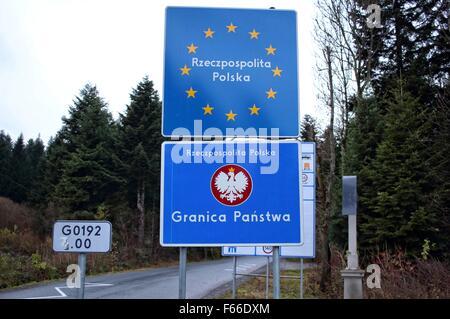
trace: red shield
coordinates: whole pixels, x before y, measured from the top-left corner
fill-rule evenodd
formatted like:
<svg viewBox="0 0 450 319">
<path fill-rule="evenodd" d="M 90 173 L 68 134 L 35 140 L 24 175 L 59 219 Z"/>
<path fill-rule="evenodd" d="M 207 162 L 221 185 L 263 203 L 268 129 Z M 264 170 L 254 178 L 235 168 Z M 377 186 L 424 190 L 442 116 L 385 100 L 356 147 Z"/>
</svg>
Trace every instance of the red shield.
<svg viewBox="0 0 450 319">
<path fill-rule="evenodd" d="M 223 166 L 216 170 L 212 176 L 210 184 L 212 194 L 221 204 L 229 206 L 236 206 L 241 204 L 249 198 L 251 194 L 253 186 L 251 176 L 243 167 L 233 164 L 229 164 Z"/>
</svg>

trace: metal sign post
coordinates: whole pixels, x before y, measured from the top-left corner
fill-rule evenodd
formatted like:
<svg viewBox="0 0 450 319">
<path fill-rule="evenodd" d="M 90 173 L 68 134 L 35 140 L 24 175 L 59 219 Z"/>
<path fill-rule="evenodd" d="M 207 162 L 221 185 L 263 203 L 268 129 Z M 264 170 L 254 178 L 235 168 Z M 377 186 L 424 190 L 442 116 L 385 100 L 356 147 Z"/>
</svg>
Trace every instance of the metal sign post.
<svg viewBox="0 0 450 319">
<path fill-rule="evenodd" d="M 84 253 L 80 253 L 78 256 L 78 263 L 80 274 L 79 273 L 80 279 L 80 286 L 78 289 L 78 299 L 84 299 L 85 284 L 86 264 L 86 254 Z"/>
<path fill-rule="evenodd" d="M 275 299 L 279 299 L 280 297 L 280 247 L 278 246 L 274 246 L 273 249 L 273 298 Z"/>
<path fill-rule="evenodd" d="M 52 245 L 55 252 L 72 253 L 78 253 L 78 266 L 79 286 L 77 295 L 79 299 L 84 299 L 86 268 L 86 253 L 105 253 L 111 250 L 112 234 L 112 226 L 110 222 L 106 221 L 68 220 L 59 220 L 61 221 L 56 221 L 53 227 L 53 241 Z"/>
<path fill-rule="evenodd" d="M 349 215 L 348 218 L 348 249 L 349 249 L 347 257 L 348 263 L 348 268 L 351 269 L 358 269 L 359 267 L 358 257 L 357 250 L 357 224 L 356 215 Z"/>
<path fill-rule="evenodd" d="M 268 299 L 269 297 L 269 280 L 270 262 L 270 258 L 271 257 L 267 256 L 266 271 L 266 277 L 265 298 Z"/>
<path fill-rule="evenodd" d="M 232 290 L 232 299 L 236 299 L 236 288 L 237 288 L 236 284 L 236 280 L 237 264 L 237 256 L 233 256 L 233 273 Z"/>
<path fill-rule="evenodd" d="M 187 247 L 180 247 L 179 271 L 179 299 L 186 299 L 186 274 L 187 254 Z"/>
<path fill-rule="evenodd" d="M 362 279 L 364 275 L 364 271 L 360 269 L 359 270 L 357 248 L 357 176 L 342 176 L 342 215 L 348 215 L 348 245 L 349 249 L 347 253 L 347 268 L 341 271 L 341 275 L 344 280 L 344 299 L 362 299 L 363 295 L 362 286 Z"/>
<path fill-rule="evenodd" d="M 304 292 L 303 285 L 304 280 L 303 271 L 304 267 L 303 262 L 303 258 L 301 258 L 300 261 L 300 299 L 303 299 L 303 290 Z"/>
</svg>

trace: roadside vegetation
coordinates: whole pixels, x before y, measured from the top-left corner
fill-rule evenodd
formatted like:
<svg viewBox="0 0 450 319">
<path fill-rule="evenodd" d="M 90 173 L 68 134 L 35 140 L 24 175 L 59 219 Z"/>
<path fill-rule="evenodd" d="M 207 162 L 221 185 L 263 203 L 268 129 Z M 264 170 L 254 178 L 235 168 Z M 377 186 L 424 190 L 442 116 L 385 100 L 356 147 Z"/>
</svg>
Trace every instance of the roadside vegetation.
<svg viewBox="0 0 450 319">
<path fill-rule="evenodd" d="M 376 288 L 368 289 L 367 282 L 370 273 L 366 272 L 363 282 L 363 286 L 364 298 L 373 299 L 423 299 L 446 299 L 450 298 L 450 288 L 448 284 L 450 281 L 450 264 L 446 261 L 440 261 L 426 254 L 426 249 L 424 249 L 424 255 L 420 258 L 415 259 L 408 257 L 404 251 L 398 249 L 394 251 L 379 251 L 375 253 L 369 258 L 363 259 L 361 265 L 361 269 L 365 270 L 369 264 L 376 264 L 380 266 L 381 274 L 380 288 Z M 343 281 L 340 273 L 346 266 L 345 253 L 333 247 L 331 255 L 331 278 L 330 283 L 325 290 L 320 289 L 321 273 L 320 268 L 315 268 L 310 271 L 306 290 L 318 298 L 343 299 Z"/>
<path fill-rule="evenodd" d="M 364 270 L 368 264 L 376 264 L 380 266 L 381 272 L 381 287 L 369 289 L 366 283 L 370 274 L 366 272 L 363 282 L 364 299 L 450 299 L 450 266 L 447 262 L 443 262 L 427 256 L 425 252 L 422 258 L 414 260 L 407 258 L 404 252 L 398 250 L 392 253 L 387 251 L 375 253 L 371 260 L 365 260 L 361 266 Z M 304 299 L 343 299 L 343 280 L 340 273 L 346 266 L 345 254 L 334 247 L 331 254 L 331 283 L 324 292 L 320 287 L 321 277 L 321 270 L 320 266 L 304 269 Z M 237 288 L 237 299 L 265 299 L 266 279 L 263 277 L 252 277 L 245 279 Z M 285 279 L 281 278 L 281 299 L 300 299 L 300 279 Z M 281 276 L 300 276 L 300 270 L 281 270 Z M 269 299 L 273 294 L 272 278 L 269 278 Z M 217 298 L 232 298 L 231 290 Z"/>
<path fill-rule="evenodd" d="M 37 211 L 22 204 L 18 204 L 4 197 L 0 197 L 0 289 L 13 287 L 29 283 L 55 279 L 65 278 L 69 275 L 66 271 L 68 265 L 77 263 L 77 254 L 54 253 L 52 249 L 52 242 L 51 233 L 43 234 L 36 232 L 39 215 Z M 103 254 L 87 254 L 87 274 L 122 271 L 140 268 L 158 267 L 162 266 L 177 265 L 178 261 L 176 248 L 164 250 L 155 258 L 145 257 L 139 249 L 132 242 L 125 246 L 114 233 L 111 253 Z M 198 261 L 207 258 L 216 258 L 220 257 L 220 251 L 216 249 L 202 250 L 198 249 L 190 251 L 188 256 L 190 261 Z"/>
<path fill-rule="evenodd" d="M 262 277 L 253 277 L 245 281 L 237 288 L 237 299 L 266 299 L 266 278 Z M 296 299 L 300 298 L 300 279 L 286 278 L 281 278 L 281 282 L 280 291 L 282 299 Z M 306 289 L 306 284 L 310 285 L 310 279 L 314 269 L 304 269 L 304 299 L 312 299 L 317 298 L 312 294 L 313 290 Z M 293 276 L 300 277 L 300 270 L 281 270 L 281 276 Z M 268 294 L 270 300 L 272 298 L 273 294 L 272 278 L 269 278 L 269 287 Z M 232 297 L 231 291 L 226 292 L 223 296 L 219 296 L 220 299 L 228 299 Z"/>
</svg>

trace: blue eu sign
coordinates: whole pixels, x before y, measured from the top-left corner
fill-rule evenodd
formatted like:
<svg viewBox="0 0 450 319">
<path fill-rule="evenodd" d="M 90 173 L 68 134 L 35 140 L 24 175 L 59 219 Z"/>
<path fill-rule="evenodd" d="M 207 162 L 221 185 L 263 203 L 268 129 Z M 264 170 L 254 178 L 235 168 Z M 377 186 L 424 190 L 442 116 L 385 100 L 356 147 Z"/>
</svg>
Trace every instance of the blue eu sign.
<svg viewBox="0 0 450 319">
<path fill-rule="evenodd" d="M 295 141 L 250 143 L 246 142 L 166 142 L 162 144 L 161 209 L 161 228 L 160 241 L 162 246 L 216 246 L 265 245 L 269 246 L 302 244 L 301 224 L 301 190 L 300 143 Z"/>
<path fill-rule="evenodd" d="M 271 10 L 228 9 L 168 7 L 166 11 L 163 116 L 163 136 L 179 135 L 202 136 L 268 136 L 297 137 L 299 133 L 299 115 L 296 16 L 295 11 Z"/>
</svg>

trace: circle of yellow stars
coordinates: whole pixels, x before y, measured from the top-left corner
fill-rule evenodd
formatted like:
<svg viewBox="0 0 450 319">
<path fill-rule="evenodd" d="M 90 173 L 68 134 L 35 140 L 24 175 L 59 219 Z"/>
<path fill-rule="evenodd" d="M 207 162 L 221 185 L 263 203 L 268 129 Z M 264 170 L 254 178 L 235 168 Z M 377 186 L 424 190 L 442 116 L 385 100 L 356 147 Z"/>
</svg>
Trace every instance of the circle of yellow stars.
<svg viewBox="0 0 450 319">
<path fill-rule="evenodd" d="M 187 100 L 191 98 L 195 99 L 198 92 L 192 86 L 185 91 Z M 204 39 L 213 39 L 216 32 L 209 27 L 203 31 Z M 254 28 L 248 32 L 250 40 L 259 40 L 261 33 Z M 213 114 L 214 107 L 207 103 L 203 108 L 203 115 L 208 116 L 214 115 Z M 248 107 L 251 116 L 259 116 L 261 108 L 254 104 L 250 107 Z M 271 55 L 275 56 L 277 48 L 273 47 L 271 42 L 265 49 L 267 57 Z M 190 76 L 190 72 L 192 69 L 185 64 L 183 67 L 179 68 L 181 76 Z M 267 99 L 276 99 L 277 92 L 272 89 L 274 88 L 270 88 L 265 92 Z M 227 33 L 236 33 L 238 26 L 230 22 L 229 25 L 225 25 Z M 199 47 L 193 43 L 186 46 L 189 54 L 196 54 Z M 236 121 L 237 114 L 231 110 L 225 114 L 227 121 Z M 281 77 L 283 70 L 276 66 L 275 69 L 271 69 L 274 77 Z"/>
</svg>

